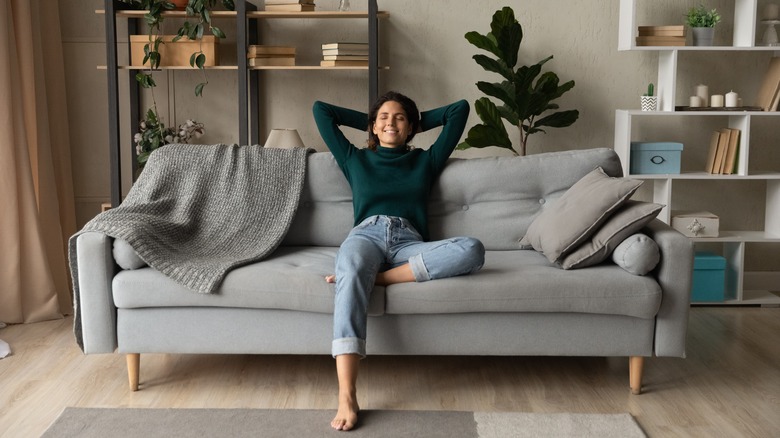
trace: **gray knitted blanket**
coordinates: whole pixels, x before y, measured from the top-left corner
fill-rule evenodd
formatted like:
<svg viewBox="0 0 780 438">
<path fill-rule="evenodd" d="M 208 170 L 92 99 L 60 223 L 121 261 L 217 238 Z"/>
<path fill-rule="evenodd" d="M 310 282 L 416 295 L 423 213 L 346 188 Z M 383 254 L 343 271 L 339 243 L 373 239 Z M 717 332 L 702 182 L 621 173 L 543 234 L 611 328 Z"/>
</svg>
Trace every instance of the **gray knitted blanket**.
<svg viewBox="0 0 780 438">
<path fill-rule="evenodd" d="M 188 288 L 201 293 L 213 293 L 230 269 L 262 259 L 275 250 L 284 237 L 295 215 L 304 181 L 308 150 L 265 148 L 259 146 L 215 145 L 211 146 L 182 144 L 166 146 L 154 151 L 138 179 L 121 205 L 98 215 L 69 240 L 69 259 L 74 288 L 75 313 L 74 324 L 79 320 L 78 277 L 76 258 L 76 238 L 82 232 L 95 231 L 126 240 L 148 265 Z"/>
</svg>

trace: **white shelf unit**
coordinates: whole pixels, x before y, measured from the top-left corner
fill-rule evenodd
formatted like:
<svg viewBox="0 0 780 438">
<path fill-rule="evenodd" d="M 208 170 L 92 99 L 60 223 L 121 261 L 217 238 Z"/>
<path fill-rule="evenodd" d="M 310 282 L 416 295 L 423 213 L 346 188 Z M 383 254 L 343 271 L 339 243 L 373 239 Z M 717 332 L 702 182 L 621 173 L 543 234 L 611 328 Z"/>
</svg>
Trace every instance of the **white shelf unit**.
<svg viewBox="0 0 780 438">
<path fill-rule="evenodd" d="M 692 238 L 695 244 L 722 244 L 722 254 L 727 260 L 725 292 L 727 299 L 723 302 L 705 304 L 780 305 L 780 297 L 769 290 L 746 290 L 745 271 L 745 248 L 748 243 L 763 243 L 780 244 L 780 168 L 764 171 L 751 171 L 751 124 L 757 118 L 771 117 L 780 118 L 780 112 L 742 111 L 675 111 L 678 55 L 688 51 L 777 51 L 778 47 L 755 46 L 758 0 L 735 0 L 733 46 L 698 47 L 686 46 L 659 47 L 635 46 L 635 35 L 638 24 L 636 20 L 637 0 L 620 0 L 619 45 L 619 51 L 654 51 L 658 53 L 658 76 L 656 89 L 659 100 L 659 111 L 616 110 L 614 147 L 621 160 L 625 176 L 652 181 L 653 201 L 672 207 L 674 183 L 678 181 L 696 180 L 704 188 L 709 181 L 734 181 L 757 180 L 766 182 L 764 230 L 720 230 L 719 238 Z M 630 143 L 644 139 L 634 137 L 632 132 L 636 123 L 654 118 L 665 118 L 669 117 L 690 119 L 693 123 L 697 118 L 718 117 L 724 119 L 724 125 L 741 130 L 737 172 L 733 175 L 715 175 L 704 172 L 685 172 L 678 174 L 647 175 L 630 173 Z M 658 217 L 666 223 L 671 223 L 671 211 L 667 206 Z M 780 283 L 771 289 L 780 290 Z"/>
</svg>

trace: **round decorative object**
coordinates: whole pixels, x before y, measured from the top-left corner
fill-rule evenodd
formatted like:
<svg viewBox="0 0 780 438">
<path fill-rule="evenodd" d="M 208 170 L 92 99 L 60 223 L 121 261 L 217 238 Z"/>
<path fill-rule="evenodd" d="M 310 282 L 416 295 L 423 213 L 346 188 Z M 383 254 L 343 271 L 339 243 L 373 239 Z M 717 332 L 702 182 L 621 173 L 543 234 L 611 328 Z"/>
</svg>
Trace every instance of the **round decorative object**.
<svg viewBox="0 0 780 438">
<path fill-rule="evenodd" d="M 171 0 L 172 3 L 176 6 L 176 10 L 185 10 L 189 0 Z"/>
</svg>

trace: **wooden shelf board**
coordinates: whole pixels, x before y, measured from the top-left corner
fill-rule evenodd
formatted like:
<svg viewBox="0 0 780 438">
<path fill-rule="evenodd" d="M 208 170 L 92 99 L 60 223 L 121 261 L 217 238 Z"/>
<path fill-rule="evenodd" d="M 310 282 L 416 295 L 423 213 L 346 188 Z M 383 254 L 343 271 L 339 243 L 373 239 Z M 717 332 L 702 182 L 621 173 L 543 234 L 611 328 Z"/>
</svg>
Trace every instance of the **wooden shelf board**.
<svg viewBox="0 0 780 438">
<path fill-rule="evenodd" d="M 779 50 L 777 46 L 697 46 L 633 46 L 629 49 L 617 49 L 620 51 L 700 51 L 704 52 L 711 51 L 735 51 L 744 52 L 753 51 L 758 52 L 775 51 Z"/>
<path fill-rule="evenodd" d="M 250 11 L 246 13 L 247 18 L 254 19 L 289 18 L 336 18 L 343 19 L 368 18 L 368 11 L 316 11 L 302 12 Z M 142 18 L 148 12 L 144 10 L 122 10 L 116 12 L 116 16 L 130 18 Z M 215 18 L 235 18 L 237 13 L 234 11 L 212 11 L 211 16 Z M 164 11 L 162 17 L 179 18 L 184 18 L 188 17 L 185 11 Z M 390 14 L 386 11 L 377 11 L 377 18 L 388 18 Z M 105 14 L 105 9 L 99 9 L 94 12 L 97 14 Z"/>
<path fill-rule="evenodd" d="M 765 171 L 761 172 L 755 172 L 749 175 L 740 175 L 734 174 L 730 175 L 716 174 L 712 174 L 705 172 L 683 172 L 679 174 L 631 174 L 626 176 L 633 178 L 653 180 L 654 179 L 689 180 L 726 180 L 730 181 L 739 180 L 776 180 L 780 179 L 780 172 L 774 172 Z"/>
<path fill-rule="evenodd" d="M 626 112 L 632 116 L 699 116 L 703 117 L 714 116 L 743 116 L 747 115 L 756 116 L 780 116 L 780 111 L 650 111 L 632 110 L 620 110 Z"/>
<path fill-rule="evenodd" d="M 165 66 L 154 70 L 154 71 L 173 70 L 197 70 L 199 69 L 188 66 Z M 236 70 L 239 68 L 236 66 L 205 66 L 204 69 L 207 70 Z M 121 70 L 146 70 L 149 68 L 142 66 L 137 66 L 121 65 L 116 67 Z M 96 69 L 103 70 L 108 68 L 104 65 L 98 65 Z"/>
</svg>

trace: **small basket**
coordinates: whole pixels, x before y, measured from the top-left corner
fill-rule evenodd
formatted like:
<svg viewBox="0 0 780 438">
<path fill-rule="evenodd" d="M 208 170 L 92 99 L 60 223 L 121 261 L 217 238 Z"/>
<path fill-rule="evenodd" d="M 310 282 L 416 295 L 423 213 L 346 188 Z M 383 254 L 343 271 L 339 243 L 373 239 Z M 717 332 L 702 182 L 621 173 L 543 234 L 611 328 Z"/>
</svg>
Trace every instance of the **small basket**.
<svg viewBox="0 0 780 438">
<path fill-rule="evenodd" d="M 658 105 L 658 96 L 640 96 L 640 107 L 642 111 L 657 111 Z"/>
</svg>

